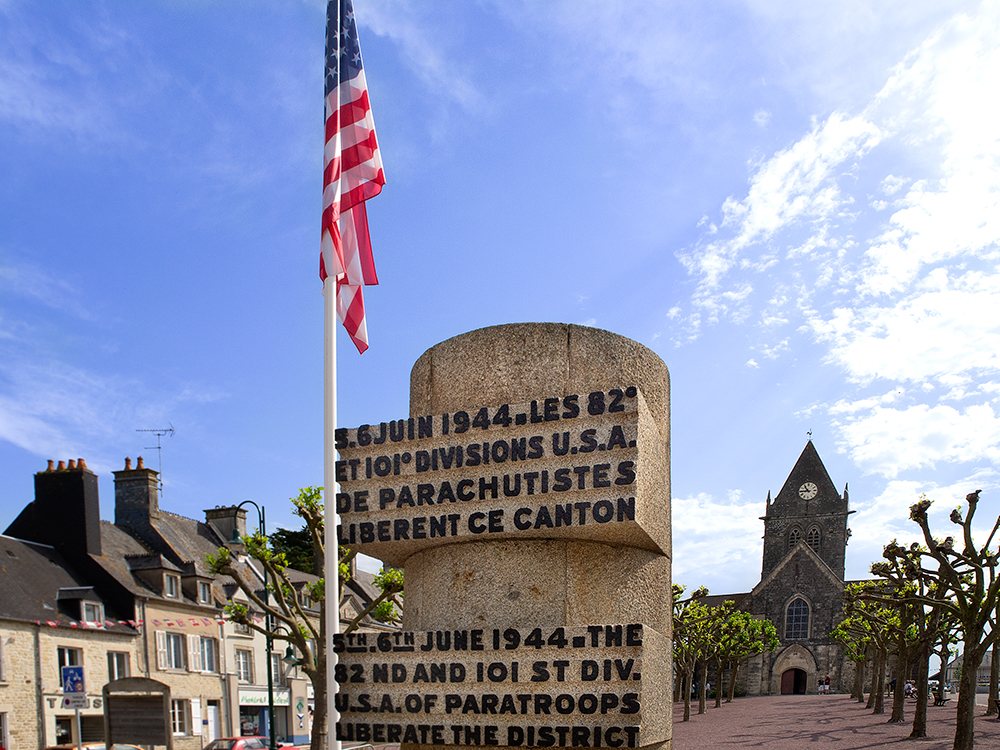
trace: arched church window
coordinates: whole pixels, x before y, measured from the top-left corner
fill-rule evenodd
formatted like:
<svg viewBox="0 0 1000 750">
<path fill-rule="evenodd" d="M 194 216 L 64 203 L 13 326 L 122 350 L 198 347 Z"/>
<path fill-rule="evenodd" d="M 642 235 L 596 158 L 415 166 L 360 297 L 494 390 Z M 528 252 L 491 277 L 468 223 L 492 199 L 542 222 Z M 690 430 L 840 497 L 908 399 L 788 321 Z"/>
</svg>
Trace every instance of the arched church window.
<svg viewBox="0 0 1000 750">
<path fill-rule="evenodd" d="M 814 526 L 809 531 L 806 539 L 808 546 L 818 553 L 820 552 L 821 538 L 821 533 L 818 527 Z"/>
<path fill-rule="evenodd" d="M 796 597 L 788 606 L 786 611 L 785 628 L 785 640 L 803 639 L 807 639 L 809 635 L 809 622 L 810 616 L 809 607 L 805 600 L 800 597 Z"/>
<path fill-rule="evenodd" d="M 788 538 L 788 548 L 791 549 L 800 541 L 801 537 L 801 532 L 797 527 L 793 527 L 789 533 Z"/>
</svg>

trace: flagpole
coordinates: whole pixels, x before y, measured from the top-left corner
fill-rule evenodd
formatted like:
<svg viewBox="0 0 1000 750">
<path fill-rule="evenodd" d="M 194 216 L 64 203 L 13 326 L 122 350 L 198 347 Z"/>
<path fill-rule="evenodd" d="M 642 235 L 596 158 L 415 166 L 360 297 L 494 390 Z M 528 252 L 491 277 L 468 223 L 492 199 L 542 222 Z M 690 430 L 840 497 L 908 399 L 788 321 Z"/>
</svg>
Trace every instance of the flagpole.
<svg viewBox="0 0 1000 750">
<path fill-rule="evenodd" d="M 324 478 L 325 530 L 326 634 L 326 656 L 327 712 L 327 747 L 331 750 L 340 750 L 341 744 L 336 735 L 336 724 L 339 718 L 336 708 L 335 697 L 339 686 L 334 676 L 337 659 L 333 646 L 333 636 L 340 631 L 339 602 L 339 547 L 337 540 L 336 492 L 340 491 L 336 481 L 335 464 L 335 431 L 337 422 L 336 371 L 337 285 L 335 276 L 328 276 L 324 283 Z"/>
</svg>

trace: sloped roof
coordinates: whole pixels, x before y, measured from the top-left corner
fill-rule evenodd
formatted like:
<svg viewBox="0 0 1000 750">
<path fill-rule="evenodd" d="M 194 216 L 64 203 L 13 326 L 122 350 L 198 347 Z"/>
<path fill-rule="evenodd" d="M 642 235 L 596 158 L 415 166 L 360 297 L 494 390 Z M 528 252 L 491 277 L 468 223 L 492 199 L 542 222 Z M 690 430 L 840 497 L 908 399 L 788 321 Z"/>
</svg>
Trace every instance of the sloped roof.
<svg viewBox="0 0 1000 750">
<path fill-rule="evenodd" d="M 737 608 L 747 596 L 750 596 L 748 591 L 743 593 L 732 594 L 710 595 L 706 596 L 698 600 L 699 603 L 709 607 L 715 607 L 720 606 L 726 601 L 733 601 Z"/>
<path fill-rule="evenodd" d="M 824 575 L 830 579 L 832 585 L 842 591 L 845 583 L 836 575 L 819 555 L 803 540 L 797 543 L 782 559 L 754 588 L 751 594 L 760 592 L 776 579 L 787 566 L 791 564 L 793 559 L 804 557 L 815 565 Z"/>
<path fill-rule="evenodd" d="M 214 529 L 206 523 L 161 510 L 159 518 L 151 519 L 151 524 L 176 557 L 179 563 L 193 563 L 195 575 L 210 576 L 205 563 L 205 555 L 217 552 L 220 547 L 225 546 L 226 540 L 221 539 Z"/>
<path fill-rule="evenodd" d="M 68 607 L 60 607 L 58 599 L 60 589 L 89 588 L 91 584 L 52 547 L 7 536 L 0 534 L 0 618 L 24 622 L 34 622 L 65 627 L 80 627 L 80 620 L 66 611 Z M 131 634 L 135 633 L 134 629 L 109 620 L 103 630 Z M 96 601 L 103 601 L 92 589 L 86 598 Z"/>
</svg>

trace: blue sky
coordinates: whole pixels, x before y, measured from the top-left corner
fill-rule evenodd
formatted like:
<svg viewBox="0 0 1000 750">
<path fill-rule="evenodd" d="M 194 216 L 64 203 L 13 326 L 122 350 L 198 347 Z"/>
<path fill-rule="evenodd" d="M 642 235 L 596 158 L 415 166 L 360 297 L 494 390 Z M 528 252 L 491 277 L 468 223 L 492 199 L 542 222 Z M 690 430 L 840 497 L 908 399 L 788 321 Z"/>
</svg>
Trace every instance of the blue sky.
<svg viewBox="0 0 1000 750">
<path fill-rule="evenodd" d="M 982 523 L 997 516 L 1000 454 L 1000 149 L 995 81 L 1000 80 L 1000 8 L 996 2 L 587 2 L 355 0 L 366 70 L 388 184 L 368 208 L 380 286 L 366 292 L 371 349 L 360 358 L 343 335 L 339 340 L 341 424 L 378 422 L 407 414 L 409 368 L 425 348 L 468 329 L 514 321 L 559 321 L 604 327 L 652 347 L 671 368 L 675 581 L 721 593 L 749 590 L 759 578 L 764 498 L 778 491 L 811 432 L 835 484 L 849 483 L 853 510 L 847 575 L 861 577 L 889 539 L 913 537 L 906 510 L 924 491 L 936 502 L 935 526 L 950 534 L 947 513 L 970 490 L 983 488 Z M 140 453 L 156 468 L 155 437 L 135 430 L 173 426 L 176 434 L 163 438 L 164 508 L 194 518 L 210 507 L 252 499 L 266 506 L 270 525 L 296 526 L 286 501 L 302 485 L 322 483 L 322 300 L 317 272 L 321 199 L 324 4 L 317 2 L 0 2 L 0 529 L 33 497 L 32 476 L 47 460 L 82 457 L 101 476 L 102 516 L 113 518 L 112 472 Z"/>
</svg>

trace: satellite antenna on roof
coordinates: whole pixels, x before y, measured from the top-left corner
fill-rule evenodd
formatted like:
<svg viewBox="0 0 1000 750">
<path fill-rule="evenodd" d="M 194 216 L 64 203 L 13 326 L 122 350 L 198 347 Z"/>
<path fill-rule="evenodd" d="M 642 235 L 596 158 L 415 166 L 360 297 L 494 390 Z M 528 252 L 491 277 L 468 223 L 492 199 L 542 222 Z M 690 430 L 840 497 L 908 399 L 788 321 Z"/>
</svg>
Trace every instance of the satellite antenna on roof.
<svg viewBox="0 0 1000 750">
<path fill-rule="evenodd" d="M 170 424 L 169 428 L 149 429 L 137 429 L 136 432 L 143 432 L 154 433 L 157 437 L 157 445 L 155 448 L 158 452 L 158 464 L 159 486 L 160 497 L 162 497 L 163 491 L 162 468 L 162 454 L 161 437 L 169 434 L 172 438 L 175 431 L 171 423 L 167 423 Z M 152 450 L 155 446 L 147 446 L 143 450 Z"/>
</svg>

